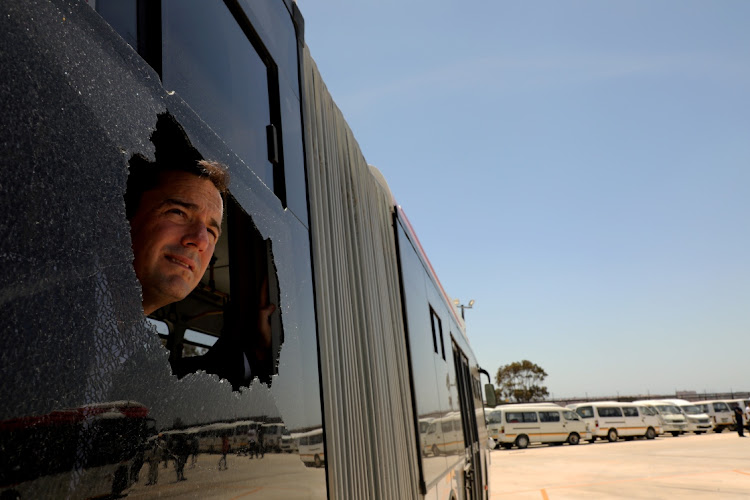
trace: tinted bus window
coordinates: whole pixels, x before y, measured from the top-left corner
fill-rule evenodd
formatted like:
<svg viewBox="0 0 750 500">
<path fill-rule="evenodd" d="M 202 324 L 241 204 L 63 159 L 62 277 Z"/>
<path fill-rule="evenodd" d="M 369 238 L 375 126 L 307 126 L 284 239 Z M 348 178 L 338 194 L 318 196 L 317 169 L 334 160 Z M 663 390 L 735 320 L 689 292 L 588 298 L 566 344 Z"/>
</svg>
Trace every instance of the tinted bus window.
<svg viewBox="0 0 750 500">
<path fill-rule="evenodd" d="M 223 2 L 201 2 L 197 0 L 162 0 L 162 33 L 163 41 L 162 78 L 165 89 L 176 91 L 247 164 L 268 187 L 274 189 L 274 166 L 269 160 L 267 128 L 271 123 L 271 98 L 269 94 L 269 68 Z"/>
</svg>

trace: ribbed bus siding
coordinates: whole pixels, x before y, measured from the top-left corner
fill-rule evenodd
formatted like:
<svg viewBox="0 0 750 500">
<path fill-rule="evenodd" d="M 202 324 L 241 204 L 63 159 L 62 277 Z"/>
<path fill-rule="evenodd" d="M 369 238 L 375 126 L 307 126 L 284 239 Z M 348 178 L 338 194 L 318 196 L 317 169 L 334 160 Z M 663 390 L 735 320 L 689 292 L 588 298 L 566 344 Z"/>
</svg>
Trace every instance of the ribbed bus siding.
<svg viewBox="0 0 750 500">
<path fill-rule="evenodd" d="M 328 93 L 309 52 L 304 51 L 308 147 L 308 175 L 315 276 L 318 287 L 317 301 L 326 428 L 329 436 L 327 459 L 336 473 L 329 476 L 329 486 L 339 497 L 384 498 L 414 498 L 418 495 L 417 450 L 408 444 L 415 443 L 409 373 L 393 226 L 393 199 L 372 175 L 346 122 Z M 335 436 L 351 436 L 340 440 Z"/>
<path fill-rule="evenodd" d="M 292 1 L 112 0 L 5 0 L 0 3 L 0 84 L 0 139 L 3 173 L 0 183 L 0 302 L 3 314 L 0 349 L 0 490 L 3 498 L 87 498 L 111 495 L 158 498 L 168 495 L 190 498 L 488 498 L 486 437 L 477 366 L 462 326 L 404 214 L 396 205 L 380 173 L 368 166 L 305 47 L 302 15 Z M 221 162 L 231 175 L 218 242 L 206 274 L 191 294 L 144 317 L 124 198 L 129 174 L 202 159 Z M 270 339 L 262 331 L 259 310 L 276 306 L 268 321 Z"/>
</svg>

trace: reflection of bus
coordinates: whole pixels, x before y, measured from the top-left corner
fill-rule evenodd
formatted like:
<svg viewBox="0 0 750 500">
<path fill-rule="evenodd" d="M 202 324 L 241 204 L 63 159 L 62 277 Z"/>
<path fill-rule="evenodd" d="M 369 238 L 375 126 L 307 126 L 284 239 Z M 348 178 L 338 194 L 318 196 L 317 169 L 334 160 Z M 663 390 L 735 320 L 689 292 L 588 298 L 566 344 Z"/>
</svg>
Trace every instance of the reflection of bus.
<svg viewBox="0 0 750 500">
<path fill-rule="evenodd" d="M 280 451 L 288 453 L 298 452 L 298 442 L 292 435 L 290 431 L 285 429 L 281 438 Z"/>
<path fill-rule="evenodd" d="M 379 171 L 368 165 L 353 133 L 333 99 L 305 41 L 305 22 L 297 2 L 290 0 L 157 0 L 4 0 L 0 2 L 0 66 L 8 76 L 0 87 L 0 142 L 7 165 L 0 190 L 0 225 L 7 233 L 0 256 L 3 329 L 0 339 L 0 420 L 43 415 L 55 408 L 78 407 L 95 400 L 133 400 L 145 403 L 158 431 L 195 429 L 203 448 L 217 451 L 223 434 L 242 447 L 244 433 L 221 425 L 262 415 L 296 430 L 321 428 L 318 459 L 323 467 L 280 480 L 273 470 L 252 475 L 264 488 L 258 495 L 279 496 L 270 483 L 306 489 L 286 495 L 350 498 L 487 498 L 489 456 L 478 365 L 462 318 L 441 283 L 413 227 Z M 207 271 L 187 297 L 149 313 L 155 324 L 144 320 L 142 284 L 134 273 L 134 251 L 130 225 L 139 197 L 126 196 L 129 182 L 153 173 L 158 185 L 165 167 L 194 166 L 200 159 L 224 163 L 231 177 L 224 201 L 218 240 L 213 232 Z M 450 453 L 424 457 L 420 419 L 454 414 Z M 191 478 L 190 487 L 235 487 L 224 473 Z M 169 252 L 165 261 L 192 275 L 196 270 Z M 11 471 L 24 464 L 26 453 L 4 457 Z M 82 462 L 97 460 L 97 451 L 79 447 Z M 193 255 L 192 242 L 180 240 L 171 245 Z M 260 312 L 274 306 L 267 333 Z M 77 497 L 74 482 L 56 497 Z M 69 462 L 68 472 L 78 474 L 78 464 Z M 182 218 L 178 208 L 163 214 Z"/>
<path fill-rule="evenodd" d="M 261 425 L 259 422 L 248 420 L 233 422 L 217 422 L 189 428 L 185 429 L 169 430 L 162 433 L 167 440 L 172 434 L 184 434 L 191 442 L 194 437 L 198 442 L 198 448 L 201 453 L 220 453 L 222 449 L 222 443 L 223 437 L 227 437 L 229 442 L 230 452 L 246 452 L 251 442 L 257 442 L 258 436 L 258 431 Z"/>
<path fill-rule="evenodd" d="M 322 467 L 325 463 L 325 452 L 323 434 L 322 428 L 302 433 L 293 433 L 292 436 L 298 443 L 298 450 L 300 458 L 305 465 L 309 467 Z"/>
<path fill-rule="evenodd" d="M 264 448 L 268 451 L 272 450 L 277 451 L 281 451 L 281 444 L 282 436 L 285 430 L 284 424 L 280 423 L 267 423 L 260 426 L 260 434 Z"/>
<path fill-rule="evenodd" d="M 427 455 L 432 453 L 433 456 L 442 454 L 453 455 L 463 452 L 463 431 L 460 414 L 457 412 L 453 412 L 443 417 L 434 419 L 429 423 L 424 437 L 423 446 L 423 454 Z"/>
<path fill-rule="evenodd" d="M 0 495 L 12 498 L 14 494 L 22 498 L 64 497 L 72 481 L 76 480 L 72 470 L 78 469 L 81 479 L 75 493 L 76 497 L 85 498 L 109 495 L 118 495 L 128 488 L 143 463 L 144 444 L 148 434 L 147 407 L 128 400 L 108 403 L 99 403 L 77 408 L 54 411 L 46 415 L 17 418 L 0 422 L 0 442 L 3 448 L 0 456 Z"/>
</svg>

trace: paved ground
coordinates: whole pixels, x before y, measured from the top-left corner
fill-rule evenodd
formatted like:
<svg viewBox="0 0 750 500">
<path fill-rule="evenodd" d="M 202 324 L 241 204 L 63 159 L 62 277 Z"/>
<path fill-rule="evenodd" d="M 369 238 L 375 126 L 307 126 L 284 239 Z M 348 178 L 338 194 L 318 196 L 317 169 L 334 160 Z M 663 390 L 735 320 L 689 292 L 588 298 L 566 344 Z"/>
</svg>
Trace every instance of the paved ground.
<svg viewBox="0 0 750 500">
<path fill-rule="evenodd" d="M 693 435 L 660 437 L 652 441 L 640 440 L 611 442 L 599 441 L 593 444 L 583 443 L 577 446 L 533 446 L 524 450 L 496 450 L 491 452 L 491 466 L 490 477 L 491 499 L 532 499 L 551 500 L 584 499 L 729 499 L 750 498 L 750 437 L 741 438 L 735 433 L 725 432 L 721 434 Z"/>
<path fill-rule="evenodd" d="M 149 466 L 145 464 L 141 470 L 139 481 L 128 492 L 127 498 L 194 499 L 198 500 L 254 498 L 283 499 L 314 499 L 325 498 L 325 469 L 305 468 L 297 454 L 266 453 L 264 459 L 250 459 L 229 454 L 227 458 L 228 469 L 219 471 L 218 462 L 220 455 L 212 454 L 200 454 L 194 467 L 190 466 L 190 459 L 184 471 L 185 481 L 177 481 L 173 461 L 167 469 L 159 465 L 158 483 L 152 486 L 147 485 Z"/>
</svg>

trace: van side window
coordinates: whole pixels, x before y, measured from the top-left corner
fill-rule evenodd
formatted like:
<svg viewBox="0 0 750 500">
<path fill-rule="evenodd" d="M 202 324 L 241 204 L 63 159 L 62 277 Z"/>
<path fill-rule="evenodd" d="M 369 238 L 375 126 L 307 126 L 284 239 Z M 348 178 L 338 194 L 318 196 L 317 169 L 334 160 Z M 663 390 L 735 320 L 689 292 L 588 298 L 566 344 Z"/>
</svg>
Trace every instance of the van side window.
<svg viewBox="0 0 750 500">
<path fill-rule="evenodd" d="M 537 416 L 535 412 L 507 412 L 506 415 L 506 423 L 520 423 L 537 422 Z"/>
<path fill-rule="evenodd" d="M 540 422 L 560 422 L 560 416 L 559 412 L 555 411 L 543 411 L 539 413 L 539 418 Z"/>
<path fill-rule="evenodd" d="M 490 412 L 487 418 L 487 423 L 490 424 L 497 424 L 502 423 L 501 412 L 497 411 L 492 411 L 494 412 Z"/>
<path fill-rule="evenodd" d="M 621 409 L 617 407 L 600 407 L 596 409 L 598 410 L 599 417 L 621 417 L 622 413 Z"/>
<path fill-rule="evenodd" d="M 563 415 L 566 420 L 573 421 L 580 421 L 578 414 L 572 411 L 565 411 L 564 410 Z"/>
<path fill-rule="evenodd" d="M 594 416 L 593 407 L 589 406 L 584 406 L 586 407 L 580 407 L 575 410 L 577 414 L 583 418 L 593 418 Z"/>
<path fill-rule="evenodd" d="M 623 407 L 622 410 L 625 417 L 637 417 L 639 416 L 637 407 Z"/>
</svg>

